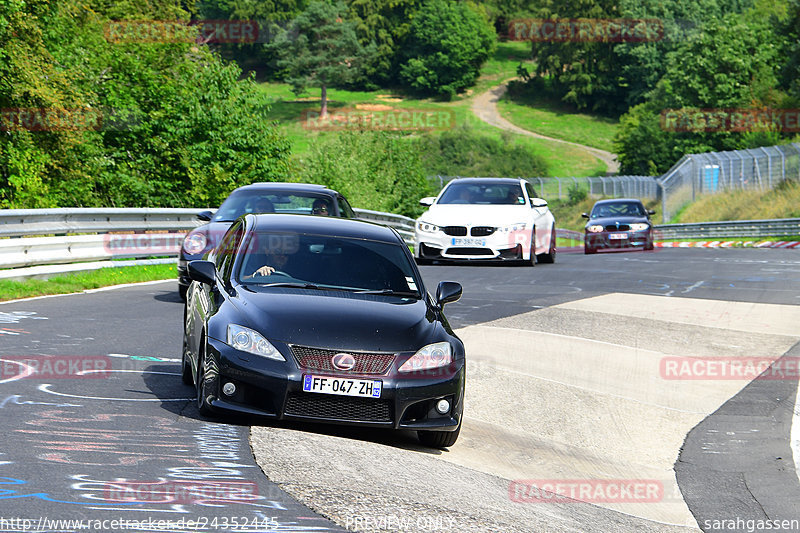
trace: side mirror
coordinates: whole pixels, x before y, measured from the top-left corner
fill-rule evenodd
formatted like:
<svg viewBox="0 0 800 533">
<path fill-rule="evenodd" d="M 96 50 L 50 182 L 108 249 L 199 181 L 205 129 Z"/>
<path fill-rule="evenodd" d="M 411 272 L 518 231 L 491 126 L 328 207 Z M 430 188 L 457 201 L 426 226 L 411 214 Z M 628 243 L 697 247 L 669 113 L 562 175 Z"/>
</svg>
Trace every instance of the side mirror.
<svg viewBox="0 0 800 533">
<path fill-rule="evenodd" d="M 532 208 L 543 208 L 548 206 L 548 202 L 543 199 L 539 198 L 533 198 L 530 200 Z"/>
<path fill-rule="evenodd" d="M 212 286 L 212 287 L 216 285 L 216 270 L 215 265 L 212 261 L 198 260 L 188 262 L 187 267 L 187 271 L 189 278 L 195 281 Z"/>
<path fill-rule="evenodd" d="M 213 215 L 213 211 L 203 211 L 199 213 L 198 212 L 197 217 L 198 219 L 204 221 L 210 221 Z"/>
<path fill-rule="evenodd" d="M 648 213 L 646 214 L 651 215 L 655 215 L 655 210 L 649 209 L 645 211 Z"/>
<path fill-rule="evenodd" d="M 436 198 L 434 197 L 425 197 L 421 199 L 420 199 L 419 203 L 421 206 L 425 206 L 427 207 L 431 206 L 434 202 Z"/>
<path fill-rule="evenodd" d="M 585 212 L 581 214 L 582 217 L 588 219 L 590 218 L 590 215 L 587 213 Z"/>
<path fill-rule="evenodd" d="M 462 287 L 460 283 L 449 281 L 443 281 L 438 284 L 436 295 L 436 302 L 441 307 L 448 303 L 451 303 L 459 300 L 462 295 Z"/>
</svg>

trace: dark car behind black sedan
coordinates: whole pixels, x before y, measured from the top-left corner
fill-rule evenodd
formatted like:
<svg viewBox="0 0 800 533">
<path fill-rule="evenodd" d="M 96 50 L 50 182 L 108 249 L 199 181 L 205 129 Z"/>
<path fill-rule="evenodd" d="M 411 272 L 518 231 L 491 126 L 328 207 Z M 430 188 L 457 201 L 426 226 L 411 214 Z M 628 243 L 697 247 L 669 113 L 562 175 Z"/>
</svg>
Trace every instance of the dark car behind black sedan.
<svg viewBox="0 0 800 533">
<path fill-rule="evenodd" d="M 408 247 L 394 229 L 360 221 L 291 215 L 244 215 L 232 225 L 208 261 L 192 261 L 187 265 L 192 282 L 187 299 L 183 357 L 183 382 L 197 386 L 197 405 L 202 415 L 230 411 L 276 418 L 416 430 L 422 443 L 433 447 L 450 447 L 459 435 L 464 401 L 465 355 L 463 343 L 455 336 L 442 311 L 444 305 L 461 297 L 460 284 L 441 281 L 434 297 L 427 292 Z"/>
<path fill-rule="evenodd" d="M 234 220 L 246 213 L 283 213 L 306 214 L 350 218 L 357 218 L 346 199 L 338 192 L 316 184 L 269 182 L 271 183 L 256 183 L 240 187 L 232 192 L 216 212 L 206 211 L 199 214 L 198 218 L 206 223 L 192 230 L 185 238 L 180 251 L 177 268 L 178 272 L 180 296 L 184 299 L 190 282 L 186 269 L 188 261 L 200 259 L 215 246 Z"/>
<path fill-rule="evenodd" d="M 590 219 L 585 226 L 585 237 L 584 246 L 585 254 L 592 254 L 602 249 L 631 249 L 654 250 L 652 223 L 649 217 L 656 212 L 645 208 L 641 201 L 637 199 L 609 199 L 596 202 L 590 214 L 582 213 L 582 217 Z"/>
</svg>

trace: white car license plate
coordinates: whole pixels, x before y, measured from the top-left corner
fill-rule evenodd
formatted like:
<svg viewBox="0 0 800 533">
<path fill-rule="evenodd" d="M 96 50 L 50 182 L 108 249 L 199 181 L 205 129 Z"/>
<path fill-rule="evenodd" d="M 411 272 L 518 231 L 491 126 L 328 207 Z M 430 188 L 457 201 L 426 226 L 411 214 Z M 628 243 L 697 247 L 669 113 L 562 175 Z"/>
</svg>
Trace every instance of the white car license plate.
<svg viewBox="0 0 800 533">
<path fill-rule="evenodd" d="M 452 238 L 452 246 L 478 246 L 482 247 L 485 246 L 486 240 L 477 238 Z"/>
<path fill-rule="evenodd" d="M 381 380 L 367 380 L 340 378 L 325 376 L 303 375 L 303 391 L 308 392 L 360 397 L 380 398 L 382 385 Z"/>
<path fill-rule="evenodd" d="M 628 234 L 626 233 L 612 233 L 607 237 L 611 240 L 623 240 L 628 238 Z"/>
</svg>

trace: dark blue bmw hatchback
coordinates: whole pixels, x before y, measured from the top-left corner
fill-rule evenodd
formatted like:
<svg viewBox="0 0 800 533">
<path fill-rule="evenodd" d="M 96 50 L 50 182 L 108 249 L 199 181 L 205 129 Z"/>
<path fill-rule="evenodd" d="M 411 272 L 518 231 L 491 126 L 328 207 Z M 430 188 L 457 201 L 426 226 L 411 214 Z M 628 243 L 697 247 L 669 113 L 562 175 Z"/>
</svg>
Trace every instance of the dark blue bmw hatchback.
<svg viewBox="0 0 800 533">
<path fill-rule="evenodd" d="M 448 448 L 458 439 L 463 411 L 465 379 L 465 351 L 443 314 L 443 305 L 461 298 L 461 286 L 454 282 L 440 282 L 434 297 L 427 292 L 408 247 L 394 229 L 354 220 L 292 215 L 245 215 L 233 223 L 208 261 L 191 261 L 186 270 L 193 281 L 188 290 L 183 355 L 183 382 L 196 386 L 198 407 L 202 415 L 230 411 L 276 418 L 416 430 L 423 445 Z"/>
</svg>

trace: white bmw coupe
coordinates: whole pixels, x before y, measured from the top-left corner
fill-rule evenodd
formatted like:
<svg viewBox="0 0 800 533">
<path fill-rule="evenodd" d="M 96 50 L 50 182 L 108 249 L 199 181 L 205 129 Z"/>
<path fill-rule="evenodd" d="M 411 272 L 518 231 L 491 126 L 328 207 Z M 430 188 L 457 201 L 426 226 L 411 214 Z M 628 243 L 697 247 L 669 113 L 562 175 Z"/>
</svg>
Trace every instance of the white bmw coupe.
<svg viewBox="0 0 800 533">
<path fill-rule="evenodd" d="M 419 204 L 430 207 L 416 222 L 414 256 L 420 264 L 436 260 L 458 261 L 463 260 L 501 260 L 521 261 L 534 266 L 536 262 L 554 263 L 556 253 L 556 232 L 555 221 L 546 201 L 538 197 L 532 185 L 524 179 L 492 178 L 461 178 L 450 181 L 437 197 L 422 198 Z"/>
</svg>

